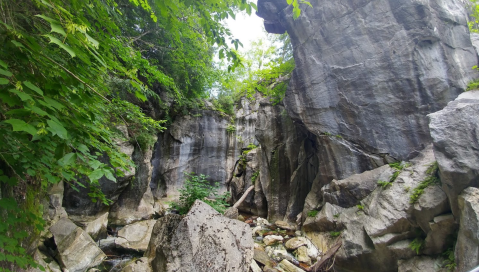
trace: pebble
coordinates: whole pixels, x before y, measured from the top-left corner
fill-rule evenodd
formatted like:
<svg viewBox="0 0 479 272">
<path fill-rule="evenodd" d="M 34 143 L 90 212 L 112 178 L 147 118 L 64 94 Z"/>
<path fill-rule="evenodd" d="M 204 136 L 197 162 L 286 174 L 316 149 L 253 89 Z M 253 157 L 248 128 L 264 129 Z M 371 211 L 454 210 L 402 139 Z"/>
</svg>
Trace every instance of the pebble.
<svg viewBox="0 0 479 272">
<path fill-rule="evenodd" d="M 274 235 L 268 235 L 263 238 L 263 242 L 268 246 L 275 243 L 284 241 L 282 236 Z"/>
</svg>

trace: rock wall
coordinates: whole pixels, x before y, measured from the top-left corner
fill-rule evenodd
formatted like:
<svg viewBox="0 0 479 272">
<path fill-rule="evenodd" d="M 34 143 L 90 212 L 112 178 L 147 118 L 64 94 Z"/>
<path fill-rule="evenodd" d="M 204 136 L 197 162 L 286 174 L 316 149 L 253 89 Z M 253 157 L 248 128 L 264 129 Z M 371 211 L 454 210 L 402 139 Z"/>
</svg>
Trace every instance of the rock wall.
<svg viewBox="0 0 479 272">
<path fill-rule="evenodd" d="M 399 1 L 375 0 L 353 0 L 338 2 L 321 0 L 311 1 L 313 8 L 301 4 L 303 14 L 295 21 L 292 17 L 292 9 L 283 0 L 258 0 L 258 16 L 265 18 L 265 27 L 274 33 L 287 31 L 293 44 L 296 66 L 284 102 L 290 116 L 296 121 L 304 124 L 308 131 L 318 136 L 326 134 L 342 136 L 343 142 L 330 144 L 331 158 L 342 158 L 341 150 L 352 145 L 358 152 L 352 156 L 380 156 L 389 159 L 405 160 L 413 157 L 430 142 L 427 114 L 441 109 L 461 92 L 473 77 L 471 67 L 477 64 L 477 57 L 469 37 L 464 7 L 460 1 L 411 0 Z M 361 157 L 348 164 L 337 164 L 328 172 L 351 173 L 351 167 L 357 174 L 375 167 Z M 327 160 L 320 161 L 327 164 Z"/>
</svg>

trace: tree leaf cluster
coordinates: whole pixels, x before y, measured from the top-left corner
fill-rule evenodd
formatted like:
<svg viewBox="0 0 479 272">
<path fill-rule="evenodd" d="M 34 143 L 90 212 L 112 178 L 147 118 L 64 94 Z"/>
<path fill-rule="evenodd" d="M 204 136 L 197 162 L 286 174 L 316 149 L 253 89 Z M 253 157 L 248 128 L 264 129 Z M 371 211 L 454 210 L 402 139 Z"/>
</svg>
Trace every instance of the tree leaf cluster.
<svg viewBox="0 0 479 272">
<path fill-rule="evenodd" d="M 73 188 L 90 187 L 90 197 L 107 205 L 111 203 L 100 190 L 99 179 L 104 178 L 114 181 L 134 165 L 128 156 L 122 153 L 114 142 L 126 136 L 134 139 L 143 150 L 152 140 L 143 136 L 154 135 L 164 129 L 164 121 L 147 117 L 139 105 L 148 99 L 159 103 L 162 92 L 172 93 L 177 99 L 177 104 L 204 96 L 211 81 L 207 73 L 211 70 L 213 46 L 222 47 L 233 68 L 238 62 L 230 46 L 238 47 L 239 43 L 219 21 L 233 15 L 236 10 L 244 10 L 251 13 L 254 5 L 238 0 L 206 0 L 202 1 L 180 0 L 157 1 L 135 0 L 8 0 L 0 2 L 0 128 L 0 201 L 10 196 L 9 203 L 22 211 L 22 191 L 31 187 L 38 188 L 38 195 L 50 186 L 64 181 Z M 21 229 L 11 230 L 0 227 L 0 239 L 16 239 L 17 243 L 7 240 L 12 249 L 0 249 L 0 260 L 22 266 L 32 261 L 22 250 Z M 26 221 L 29 213 L 17 213 L 2 206 L 0 212 L 0 221 L 13 217 Z M 125 90 L 139 101 L 137 106 L 124 98 L 111 82 L 122 82 Z M 128 135 L 124 135 L 116 128 L 121 125 L 128 127 Z M 105 156 L 109 162 L 102 162 Z"/>
</svg>

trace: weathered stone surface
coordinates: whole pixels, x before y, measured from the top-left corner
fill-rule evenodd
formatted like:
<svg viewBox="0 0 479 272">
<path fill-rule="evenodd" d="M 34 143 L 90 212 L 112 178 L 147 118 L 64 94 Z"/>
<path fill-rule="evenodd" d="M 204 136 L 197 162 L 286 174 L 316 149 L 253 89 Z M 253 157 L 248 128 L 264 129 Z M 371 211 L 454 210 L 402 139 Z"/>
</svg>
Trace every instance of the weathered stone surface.
<svg viewBox="0 0 479 272">
<path fill-rule="evenodd" d="M 479 33 L 471 32 L 470 35 L 472 44 L 474 47 L 477 53 L 478 51 L 479 53 Z"/>
<path fill-rule="evenodd" d="M 250 227 L 244 223 L 224 217 L 204 202 L 197 200 L 185 217 L 178 222 L 175 218 L 171 219 L 159 220 L 154 228 L 148 250 L 145 255 L 151 260 L 153 271 L 234 271 L 243 272 L 249 269 L 253 255 L 253 241 Z"/>
<path fill-rule="evenodd" d="M 332 204 L 326 203 L 323 207 L 318 213 L 315 217 L 310 217 L 308 216 L 303 224 L 303 230 L 308 231 L 316 231 L 321 232 L 338 230 L 343 228 L 343 225 L 337 219 L 343 209 L 342 208 Z"/>
<path fill-rule="evenodd" d="M 279 264 L 279 266 L 285 270 L 285 271 L 290 272 L 304 272 L 303 270 L 297 267 L 293 264 L 287 260 L 282 260 Z"/>
<path fill-rule="evenodd" d="M 410 161 L 411 166 L 403 169 L 392 184 L 384 188 L 378 187 L 368 196 L 361 201 L 363 211 L 355 207 L 343 209 L 337 220 L 345 226 L 341 234 L 342 245 L 336 257 L 336 264 L 339 270 L 362 272 L 370 271 L 387 272 L 397 271 L 397 260 L 402 259 L 409 259 L 417 254 L 409 248 L 409 244 L 416 237 L 419 223 L 423 221 L 428 224 L 442 213 L 448 210 L 447 205 L 443 205 L 445 199 L 440 193 L 440 188 L 433 188 L 425 190 L 420 199 L 416 210 L 410 200 L 410 196 L 415 188 L 429 175 L 425 172 L 435 160 L 432 146 L 428 146 L 415 158 Z M 427 226 L 431 239 L 431 252 L 435 251 L 433 241 L 441 236 L 441 233 L 432 231 L 433 226 Z M 430 206 L 427 200 L 436 203 L 440 208 Z M 415 216 L 417 212 L 421 213 Z"/>
<path fill-rule="evenodd" d="M 43 253 L 39 250 L 37 249 L 34 254 L 33 257 L 34 261 L 38 264 L 44 267 L 46 272 L 62 272 L 62 271 L 58 263 L 50 256 L 48 256 Z M 37 268 L 29 268 L 29 269 L 25 271 L 30 272 L 40 272 L 43 271 Z"/>
<path fill-rule="evenodd" d="M 430 232 L 430 221 L 432 221 L 434 217 L 440 214 L 444 214 L 450 212 L 450 208 L 448 199 L 446 195 L 439 185 L 432 185 L 425 189 L 423 195 L 419 198 L 417 202 L 414 206 L 414 210 L 413 215 L 417 223 L 425 233 Z"/>
<path fill-rule="evenodd" d="M 285 109 L 281 104 L 273 105 L 271 101 L 267 98 L 260 98 L 259 105 L 258 119 L 256 125 L 256 137 L 261 145 L 260 181 L 262 190 L 265 196 L 268 210 L 268 219 L 273 222 L 277 220 L 291 221 L 295 221 L 298 214 L 302 212 L 305 200 L 313 181 L 318 173 L 319 162 L 318 162 L 316 138 L 294 123 L 288 115 Z"/>
<path fill-rule="evenodd" d="M 265 250 L 265 251 L 270 258 L 277 262 L 281 262 L 280 261 L 289 257 L 288 253 L 286 249 L 282 243 L 278 243 L 266 247 Z"/>
<path fill-rule="evenodd" d="M 106 238 L 107 234 L 108 216 L 108 212 L 103 212 L 105 213 L 94 216 L 88 216 L 76 215 L 69 216 L 69 219 L 79 226 L 91 236 L 95 240 Z"/>
<path fill-rule="evenodd" d="M 234 162 L 228 161 L 229 146 L 230 141 L 234 140 L 234 136 L 228 134 L 226 129 L 230 123 L 229 117 L 223 116 L 218 112 L 210 110 L 204 110 L 199 113 L 199 116 L 185 116 L 179 117 L 174 121 L 166 132 L 160 134 L 156 145 L 151 163 L 153 167 L 152 179 L 150 185 L 153 195 L 158 199 L 169 197 L 169 199 L 178 197 L 178 189 L 182 188 L 184 180 L 188 178 L 184 173 L 194 173 L 207 175 L 211 181 L 220 182 L 223 189 L 227 179 L 229 169 L 233 168 Z"/>
<path fill-rule="evenodd" d="M 405 1 L 361 0 L 344 1 L 339 5 L 333 1 L 321 1 L 313 4 L 313 8 L 305 8 L 298 20 L 293 20 L 291 7 L 285 7 L 283 1 L 259 0 L 257 5 L 263 9 L 258 13 L 269 23 L 273 22 L 286 29 L 292 40 L 296 65 L 284 102 L 292 118 L 304 124 L 308 130 L 318 136 L 325 132 L 335 135 L 341 135 L 346 142 L 367 154 L 388 154 L 395 159 L 406 160 L 412 158 L 430 141 L 426 114 L 439 110 L 462 91 L 473 77 L 471 67 L 477 64 L 476 53 L 470 42 L 464 7 L 460 1 L 410 0 Z M 337 165 L 336 169 L 340 173 L 352 166 L 360 170 L 360 163 L 370 163 L 365 160 Z M 339 142 L 331 146 L 340 146 Z"/>
<path fill-rule="evenodd" d="M 462 272 L 468 271 L 479 265 L 479 188 L 468 187 L 459 197 L 458 207 L 460 211 L 460 223 L 457 242 L 455 249 L 455 258 L 457 266 L 457 271 Z"/>
<path fill-rule="evenodd" d="M 285 247 L 289 250 L 294 250 L 300 247 L 308 244 L 308 242 L 307 238 L 303 237 L 297 237 L 289 239 L 285 244 Z"/>
<path fill-rule="evenodd" d="M 175 240 L 175 233 L 183 217 L 181 215 L 171 214 L 167 214 L 165 217 L 158 219 L 153 228 L 150 241 L 146 252 L 145 253 L 145 257 L 147 257 L 152 267 L 155 272 L 162 271 L 167 271 L 167 256 L 169 256 L 171 251 L 176 249 L 171 246 L 174 238 Z"/>
<path fill-rule="evenodd" d="M 129 250 L 141 251 L 143 252 L 147 250 L 148 245 L 150 241 L 152 231 L 155 224 L 157 220 L 145 220 L 147 221 L 142 221 L 126 226 L 118 231 L 118 238 L 114 241 L 117 247 Z"/>
<path fill-rule="evenodd" d="M 425 256 L 415 257 L 411 259 L 405 260 L 398 260 L 398 272 L 419 272 L 417 271 L 426 272 L 445 272 L 449 270 L 445 268 L 441 268 L 444 260 L 441 258 L 436 259 L 431 257 Z"/>
<path fill-rule="evenodd" d="M 262 272 L 262 270 L 256 262 L 255 260 L 252 260 L 250 267 L 251 271 L 254 272 Z"/>
<path fill-rule="evenodd" d="M 470 91 L 461 94 L 455 101 L 451 102 L 442 110 L 429 115 L 431 135 L 433 139 L 435 156 L 439 165 L 442 188 L 447 195 L 449 199 L 453 214 L 456 216 L 461 213 L 458 209 L 457 198 L 460 193 L 466 188 L 470 186 L 475 187 L 479 187 L 479 143 L 477 139 L 477 133 L 479 129 L 479 122 L 477 117 L 479 116 L 479 91 Z"/>
<path fill-rule="evenodd" d="M 50 231 L 53 235 L 58 252 L 58 258 L 63 269 L 72 272 L 82 272 L 92 267 L 99 265 L 106 256 L 95 243 L 91 237 L 83 230 L 68 219 L 62 218 L 54 225 L 50 227 Z"/>
<path fill-rule="evenodd" d="M 153 152 L 151 149 L 145 150 L 135 147 L 135 151 L 131 157 L 137 166 L 138 171 L 136 172 L 134 181 L 129 183 L 127 187 L 122 192 L 118 199 L 111 207 L 109 217 L 110 224 L 121 225 L 125 225 L 142 220 L 151 219 L 155 213 L 159 214 L 164 213 L 164 208 L 160 203 L 156 203 L 149 185 L 152 177 L 152 169 L 151 160 Z"/>
<path fill-rule="evenodd" d="M 356 206 L 363 199 L 376 189 L 379 180 L 385 181 L 389 181 L 395 170 L 387 165 L 368 171 L 359 174 L 356 174 L 342 180 L 334 180 L 330 183 L 321 189 L 323 196 L 323 202 L 333 204 L 345 208 Z"/>
<path fill-rule="evenodd" d="M 429 226 L 430 230 L 427 234 L 424 247 L 423 253 L 429 255 L 440 254 L 452 246 L 454 241 L 452 239 L 457 228 L 454 218 L 452 214 L 448 214 L 435 217 L 432 222 L 429 222 Z"/>
<path fill-rule="evenodd" d="M 308 248 L 305 246 L 301 246 L 296 250 L 296 254 L 295 255 L 298 261 L 301 262 L 305 263 L 309 265 L 311 265 L 311 259 L 308 254 Z"/>
<path fill-rule="evenodd" d="M 274 235 L 268 235 L 263 238 L 263 241 L 267 247 L 268 246 L 271 245 L 275 243 L 281 242 L 283 241 L 283 237 L 282 236 Z"/>
<path fill-rule="evenodd" d="M 148 258 L 144 257 L 140 258 L 131 262 L 125 267 L 120 271 L 122 272 L 152 272 L 152 270 L 148 262 Z"/>
<path fill-rule="evenodd" d="M 285 221 L 277 220 L 279 221 L 275 221 L 275 225 L 279 228 L 285 230 L 289 230 L 294 231 L 296 230 L 296 226 L 293 224 L 286 221 Z"/>
<path fill-rule="evenodd" d="M 253 255 L 254 260 L 266 266 L 274 267 L 276 264 L 268 255 L 265 251 L 256 249 L 254 249 L 254 257 Z"/>
</svg>

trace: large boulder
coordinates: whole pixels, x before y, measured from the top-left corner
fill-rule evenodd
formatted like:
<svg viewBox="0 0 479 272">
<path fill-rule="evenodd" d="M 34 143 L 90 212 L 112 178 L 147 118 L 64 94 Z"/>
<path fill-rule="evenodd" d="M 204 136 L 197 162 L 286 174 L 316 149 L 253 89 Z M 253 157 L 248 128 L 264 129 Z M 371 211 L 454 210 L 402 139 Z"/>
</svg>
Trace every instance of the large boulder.
<svg viewBox="0 0 479 272">
<path fill-rule="evenodd" d="M 315 136 L 330 135 L 342 137 L 338 140 L 328 137 L 321 137 L 328 142 L 319 142 L 321 175 L 338 176 L 333 178 L 339 179 L 377 167 L 380 160 L 410 160 L 431 141 L 426 115 L 441 109 L 465 89 L 467 84 L 474 76 L 473 66 L 477 64 L 477 55 L 469 37 L 465 10 L 461 1 L 411 0 L 398 1 L 380 0 L 363 0 L 329 1 L 323 0 L 312 2 L 312 8 L 301 4 L 302 14 L 298 19 L 293 20 L 292 7 L 280 0 L 258 0 L 258 15 L 265 18 L 265 26 L 275 32 L 285 29 L 291 38 L 296 66 L 284 100 L 285 107 L 293 120 L 304 125 Z"/>
<path fill-rule="evenodd" d="M 457 202 L 458 196 L 464 189 L 471 186 L 474 187 L 479 187 L 479 144 L 477 136 L 479 129 L 479 90 L 462 93 L 455 101 L 450 103 L 442 110 L 429 115 L 431 135 L 433 139 L 435 156 L 439 165 L 442 188 L 447 195 L 454 215 L 458 216 L 460 213 Z"/>
<path fill-rule="evenodd" d="M 460 223 L 458 238 L 455 249 L 455 256 L 458 272 L 465 272 L 470 270 L 479 265 L 479 189 L 470 187 L 466 189 L 459 197 Z"/>
<path fill-rule="evenodd" d="M 118 231 L 118 238 L 115 239 L 115 243 L 117 248 L 121 248 L 125 250 L 131 250 L 143 252 L 147 250 L 148 245 L 150 241 L 152 231 L 155 224 L 156 220 L 144 220 L 124 227 Z"/>
<path fill-rule="evenodd" d="M 49 229 L 54 238 L 58 253 L 56 257 L 64 271 L 75 272 L 84 272 L 89 268 L 94 267 L 100 264 L 106 256 L 87 233 L 68 219 L 62 218 Z"/>
<path fill-rule="evenodd" d="M 342 246 L 338 252 L 335 263 L 339 271 L 376 271 L 381 272 L 398 271 L 397 260 L 412 258 L 417 253 L 408 246 L 416 238 L 421 237 L 425 238 L 425 247 L 421 254 L 439 254 L 452 245 L 446 241 L 447 236 L 454 232 L 455 226 L 451 216 L 445 216 L 450 210 L 444 193 L 438 185 L 431 185 L 425 189 L 416 202 L 412 203 L 411 196 L 416 188 L 429 176 L 428 170 L 435 160 L 431 144 L 415 158 L 410 161 L 410 165 L 402 169 L 393 183 L 385 187 L 378 186 L 375 190 L 361 201 L 359 206 L 339 209 L 324 214 L 337 213 L 333 216 L 327 216 L 330 222 L 329 226 L 342 226 L 336 230 L 341 230 Z M 331 209 L 331 205 L 327 203 L 323 207 L 318 216 L 326 209 Z M 365 173 L 363 178 L 370 179 L 370 173 Z M 329 231 L 334 229 L 327 228 L 321 231 Z M 360 175 L 354 178 L 360 182 Z M 347 190 L 343 194 L 350 194 Z M 326 222 L 324 218 L 322 222 Z"/>
<path fill-rule="evenodd" d="M 248 271 L 253 257 L 253 243 L 251 230 L 249 226 L 242 222 L 224 217 L 204 202 L 197 200 L 185 217 L 181 219 L 175 216 L 170 216 L 164 219 L 160 219 L 155 225 L 146 255 L 150 260 L 154 271 L 189 271 L 224 271 L 239 272 Z"/>
</svg>

